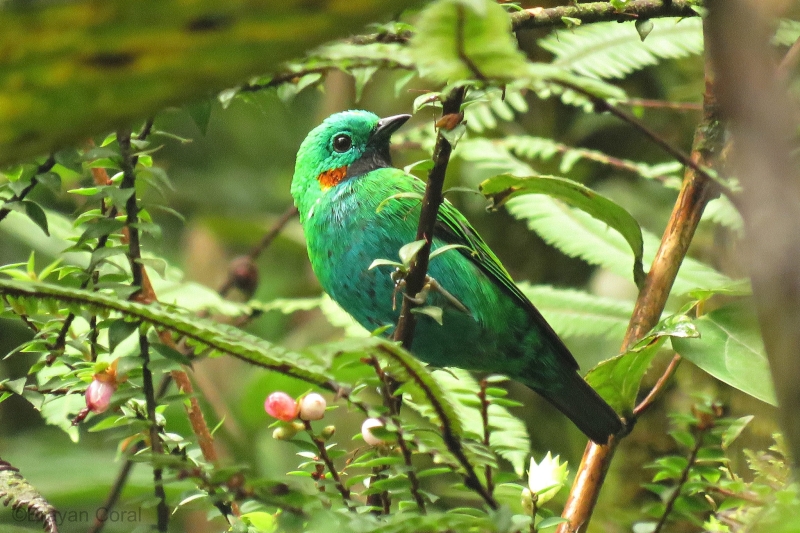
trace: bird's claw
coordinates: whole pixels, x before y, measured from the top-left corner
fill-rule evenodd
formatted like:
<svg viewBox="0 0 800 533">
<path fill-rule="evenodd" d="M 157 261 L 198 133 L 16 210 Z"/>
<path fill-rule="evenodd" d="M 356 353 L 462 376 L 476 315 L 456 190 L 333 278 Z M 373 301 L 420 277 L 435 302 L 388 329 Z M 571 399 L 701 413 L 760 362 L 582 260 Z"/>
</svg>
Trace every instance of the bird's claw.
<svg viewBox="0 0 800 533">
<path fill-rule="evenodd" d="M 469 309 L 441 285 L 437 280 L 430 276 L 426 275 L 425 283 L 421 291 L 414 296 L 410 296 L 406 293 L 403 296 L 417 305 L 424 305 L 431 290 L 440 293 L 452 305 L 460 311 L 469 314 Z M 390 276 L 395 283 L 395 287 L 392 296 L 393 310 L 396 309 L 396 298 L 397 294 L 406 284 L 406 274 L 399 269 L 395 269 Z"/>
</svg>

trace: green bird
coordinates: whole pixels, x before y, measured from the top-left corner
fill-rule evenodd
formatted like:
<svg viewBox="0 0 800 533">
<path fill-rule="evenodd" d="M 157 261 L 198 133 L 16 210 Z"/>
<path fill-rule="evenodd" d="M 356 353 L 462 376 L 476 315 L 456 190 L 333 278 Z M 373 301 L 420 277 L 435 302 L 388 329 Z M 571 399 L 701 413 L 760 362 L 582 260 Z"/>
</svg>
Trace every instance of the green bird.
<svg viewBox="0 0 800 533">
<path fill-rule="evenodd" d="M 381 118 L 367 111 L 348 111 L 334 114 L 309 133 L 298 150 L 291 192 L 299 213 L 313 270 L 328 295 L 368 330 L 397 323 L 400 305 L 394 305 L 397 287 L 390 266 L 368 268 L 376 258 L 397 258 L 400 247 L 415 240 L 425 183 L 391 166 L 390 136 L 410 118 L 410 114 Z M 429 266 L 429 287 L 426 304 L 442 308 L 441 324 L 428 315 L 418 314 L 411 352 L 421 360 L 436 367 L 454 367 L 505 374 L 535 390 L 565 414 L 592 440 L 602 444 L 624 427 L 616 413 L 577 373 L 578 363 L 544 318 L 515 284 L 503 265 L 465 218 L 451 203 L 445 201 L 440 208 L 432 242 L 432 250 L 447 245 L 460 245 L 433 258 Z M 391 335 L 392 326 L 383 334 Z"/>
</svg>

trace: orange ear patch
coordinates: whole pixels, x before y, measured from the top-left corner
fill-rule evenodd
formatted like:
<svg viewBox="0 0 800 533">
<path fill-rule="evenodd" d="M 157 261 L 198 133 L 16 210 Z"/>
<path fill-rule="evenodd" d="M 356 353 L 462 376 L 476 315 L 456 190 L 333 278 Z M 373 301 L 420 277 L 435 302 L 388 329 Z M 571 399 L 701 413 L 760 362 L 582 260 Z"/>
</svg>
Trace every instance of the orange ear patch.
<svg viewBox="0 0 800 533">
<path fill-rule="evenodd" d="M 347 171 L 347 166 L 344 166 L 326 171 L 320 174 L 317 179 L 322 189 L 326 190 L 336 185 L 342 181 L 346 175 Z"/>
</svg>

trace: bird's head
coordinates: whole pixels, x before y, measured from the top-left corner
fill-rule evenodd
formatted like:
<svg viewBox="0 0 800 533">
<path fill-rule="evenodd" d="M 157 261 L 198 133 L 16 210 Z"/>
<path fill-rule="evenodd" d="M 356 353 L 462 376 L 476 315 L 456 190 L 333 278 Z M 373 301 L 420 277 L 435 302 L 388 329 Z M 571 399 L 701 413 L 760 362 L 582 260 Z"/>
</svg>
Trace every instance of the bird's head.
<svg viewBox="0 0 800 533">
<path fill-rule="evenodd" d="M 337 113 L 329 117 L 310 132 L 302 143 L 298 151 L 291 192 L 301 212 L 305 211 L 304 206 L 310 206 L 312 202 L 343 181 L 358 177 L 378 168 L 391 167 L 391 161 L 389 147 L 391 135 L 410 118 L 410 115 L 398 115 L 380 119 L 377 115 L 366 111 L 355 110 Z"/>
</svg>

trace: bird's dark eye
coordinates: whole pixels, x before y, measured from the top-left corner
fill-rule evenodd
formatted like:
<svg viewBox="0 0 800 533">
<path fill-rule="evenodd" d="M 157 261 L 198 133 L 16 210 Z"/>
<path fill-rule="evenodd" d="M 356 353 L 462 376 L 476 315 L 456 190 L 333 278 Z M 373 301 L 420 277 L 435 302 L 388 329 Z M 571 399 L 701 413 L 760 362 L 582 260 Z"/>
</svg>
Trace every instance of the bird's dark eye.
<svg viewBox="0 0 800 533">
<path fill-rule="evenodd" d="M 333 140 L 333 147 L 336 152 L 342 153 L 348 151 L 352 145 L 352 141 L 350 136 L 344 134 L 340 134 L 335 136 Z"/>
</svg>

